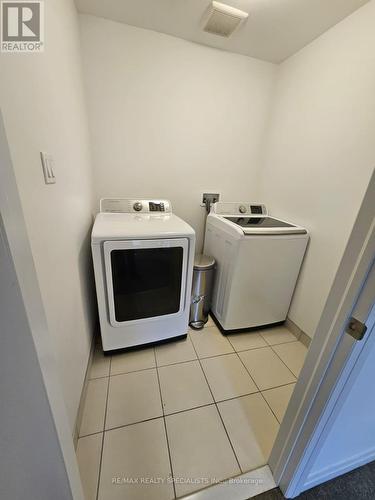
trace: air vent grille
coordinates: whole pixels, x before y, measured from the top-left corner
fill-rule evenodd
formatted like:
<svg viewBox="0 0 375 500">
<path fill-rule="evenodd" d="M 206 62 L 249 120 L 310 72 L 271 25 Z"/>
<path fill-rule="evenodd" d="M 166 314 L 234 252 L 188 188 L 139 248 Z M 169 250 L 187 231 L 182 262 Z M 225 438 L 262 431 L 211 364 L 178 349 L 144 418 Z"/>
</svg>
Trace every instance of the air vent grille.
<svg viewBox="0 0 375 500">
<path fill-rule="evenodd" d="M 221 3 L 213 1 L 209 9 L 208 16 L 203 28 L 205 32 L 225 37 L 229 37 L 248 16 L 248 13 Z"/>
</svg>

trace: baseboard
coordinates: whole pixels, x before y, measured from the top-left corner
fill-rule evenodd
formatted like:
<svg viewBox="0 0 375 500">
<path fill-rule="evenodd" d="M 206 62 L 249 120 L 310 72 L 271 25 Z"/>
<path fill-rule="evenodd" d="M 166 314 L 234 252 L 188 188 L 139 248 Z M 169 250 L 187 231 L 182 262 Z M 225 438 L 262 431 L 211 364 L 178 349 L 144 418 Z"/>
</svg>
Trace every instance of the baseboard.
<svg viewBox="0 0 375 500">
<path fill-rule="evenodd" d="M 90 351 L 89 357 L 87 365 L 82 389 L 76 418 L 73 433 L 73 437 L 74 447 L 76 448 L 78 443 L 79 431 L 81 425 L 83 409 L 84 404 L 86 396 L 88 382 L 88 378 L 90 371 L 92 363 L 94 350 L 95 350 L 95 335 L 94 335 L 91 342 Z"/>
<path fill-rule="evenodd" d="M 311 342 L 311 338 L 288 317 L 287 318 L 285 322 L 285 325 L 295 337 L 299 340 L 308 348 L 309 348 Z"/>
<path fill-rule="evenodd" d="M 307 481 L 303 487 L 303 491 L 305 491 L 341 475 L 351 471 L 368 463 L 375 460 L 375 448 L 373 448 L 361 453 L 350 457 L 342 461 L 319 470 L 308 476 Z"/>
</svg>

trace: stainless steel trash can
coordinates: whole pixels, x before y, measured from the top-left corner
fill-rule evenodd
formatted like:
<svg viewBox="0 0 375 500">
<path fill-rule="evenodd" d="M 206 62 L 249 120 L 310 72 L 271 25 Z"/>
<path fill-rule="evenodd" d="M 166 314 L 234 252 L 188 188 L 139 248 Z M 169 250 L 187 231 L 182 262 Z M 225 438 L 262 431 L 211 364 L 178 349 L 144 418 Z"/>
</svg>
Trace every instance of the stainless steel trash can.
<svg viewBox="0 0 375 500">
<path fill-rule="evenodd" d="M 208 319 L 208 313 L 210 309 L 215 266 L 215 258 L 201 254 L 195 256 L 194 265 L 192 291 L 190 313 L 190 326 L 195 329 L 199 329 L 203 328 Z"/>
</svg>

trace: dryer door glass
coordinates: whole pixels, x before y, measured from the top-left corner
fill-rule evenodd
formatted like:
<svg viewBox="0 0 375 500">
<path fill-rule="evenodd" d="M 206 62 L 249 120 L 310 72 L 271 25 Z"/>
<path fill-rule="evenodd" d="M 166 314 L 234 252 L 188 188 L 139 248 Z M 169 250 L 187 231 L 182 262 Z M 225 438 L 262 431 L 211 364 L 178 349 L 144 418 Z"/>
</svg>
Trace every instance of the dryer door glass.
<svg viewBox="0 0 375 500">
<path fill-rule="evenodd" d="M 121 322 L 176 313 L 180 307 L 182 273 L 183 267 L 183 247 L 157 248 L 116 249 L 110 252 L 115 320 Z"/>
</svg>

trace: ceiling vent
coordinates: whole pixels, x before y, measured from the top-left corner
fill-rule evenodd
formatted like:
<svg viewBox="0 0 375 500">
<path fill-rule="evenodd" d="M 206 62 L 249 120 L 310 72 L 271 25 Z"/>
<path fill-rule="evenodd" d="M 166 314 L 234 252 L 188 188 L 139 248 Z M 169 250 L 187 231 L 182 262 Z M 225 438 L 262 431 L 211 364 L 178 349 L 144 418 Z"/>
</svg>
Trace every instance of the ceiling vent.
<svg viewBox="0 0 375 500">
<path fill-rule="evenodd" d="M 224 37 L 229 37 L 238 27 L 242 22 L 248 18 L 248 13 L 216 1 L 213 1 L 209 8 L 208 15 L 205 19 L 205 22 L 203 27 L 204 31 Z"/>
</svg>

